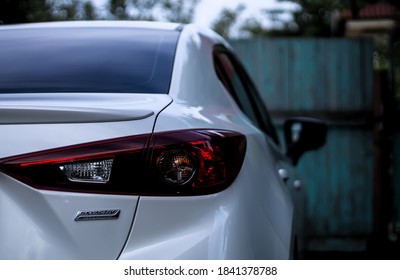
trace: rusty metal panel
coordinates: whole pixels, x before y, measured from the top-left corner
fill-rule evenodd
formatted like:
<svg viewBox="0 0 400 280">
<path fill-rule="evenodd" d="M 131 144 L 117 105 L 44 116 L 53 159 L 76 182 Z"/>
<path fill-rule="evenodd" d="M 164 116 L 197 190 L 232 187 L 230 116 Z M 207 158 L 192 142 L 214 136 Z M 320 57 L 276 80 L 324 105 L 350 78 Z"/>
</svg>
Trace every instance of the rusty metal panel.
<svg viewBox="0 0 400 280">
<path fill-rule="evenodd" d="M 231 42 L 238 55 L 253 78 L 261 93 L 263 100 L 273 115 L 280 134 L 282 134 L 282 124 L 285 117 L 303 115 L 325 119 L 330 127 L 326 146 L 320 150 L 306 154 L 300 161 L 298 169 L 303 179 L 306 200 L 307 234 L 309 240 L 313 239 L 332 240 L 331 244 L 350 244 L 337 242 L 337 240 L 365 240 L 371 236 L 373 228 L 373 174 L 374 146 L 371 126 L 366 123 L 372 114 L 373 102 L 373 67 L 372 63 L 373 43 L 368 39 L 314 39 L 294 38 L 239 40 Z"/>
</svg>

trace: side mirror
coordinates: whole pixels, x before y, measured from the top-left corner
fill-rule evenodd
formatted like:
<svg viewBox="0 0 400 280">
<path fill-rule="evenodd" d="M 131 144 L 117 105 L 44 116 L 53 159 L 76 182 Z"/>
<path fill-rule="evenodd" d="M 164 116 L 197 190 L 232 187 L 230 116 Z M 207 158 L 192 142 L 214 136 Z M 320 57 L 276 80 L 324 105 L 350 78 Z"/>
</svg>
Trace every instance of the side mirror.
<svg viewBox="0 0 400 280">
<path fill-rule="evenodd" d="M 292 160 L 293 164 L 297 164 L 301 156 L 307 151 L 314 150 L 319 148 L 325 144 L 326 140 L 327 131 L 327 127 L 325 123 L 319 120 L 310 118 L 300 117 L 292 118 L 285 121 L 284 126 L 284 131 L 285 139 L 287 150 L 287 154 Z"/>
</svg>

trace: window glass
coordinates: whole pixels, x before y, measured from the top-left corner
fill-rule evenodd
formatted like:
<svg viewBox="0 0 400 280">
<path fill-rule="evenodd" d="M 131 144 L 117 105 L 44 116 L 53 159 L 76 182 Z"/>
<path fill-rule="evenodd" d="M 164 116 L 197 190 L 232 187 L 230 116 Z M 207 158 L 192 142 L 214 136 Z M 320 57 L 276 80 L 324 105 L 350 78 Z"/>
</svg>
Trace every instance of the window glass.
<svg viewBox="0 0 400 280">
<path fill-rule="evenodd" d="M 168 93 L 176 44 L 179 35 L 179 31 L 125 28 L 92 28 L 52 28 L 6 29 L 0 30 L 0 93 L 47 92 L 107 92 L 130 93 Z"/>
<path fill-rule="evenodd" d="M 256 124 L 258 124 L 258 121 L 250 101 L 248 97 L 247 90 L 245 86 L 242 82 L 238 74 L 230 60 L 228 56 L 224 53 L 219 53 L 218 57 L 224 72 L 223 76 L 227 77 L 226 78 L 226 83 L 230 83 L 231 91 L 235 96 L 240 107 L 247 116 Z"/>
<path fill-rule="evenodd" d="M 257 127 L 269 135 L 275 143 L 279 144 L 278 138 L 269 116 L 268 112 L 256 88 L 244 69 L 236 58 L 223 47 L 218 47 L 214 53 L 215 65 L 215 69 L 219 78 L 229 92 L 242 110 Z"/>
</svg>

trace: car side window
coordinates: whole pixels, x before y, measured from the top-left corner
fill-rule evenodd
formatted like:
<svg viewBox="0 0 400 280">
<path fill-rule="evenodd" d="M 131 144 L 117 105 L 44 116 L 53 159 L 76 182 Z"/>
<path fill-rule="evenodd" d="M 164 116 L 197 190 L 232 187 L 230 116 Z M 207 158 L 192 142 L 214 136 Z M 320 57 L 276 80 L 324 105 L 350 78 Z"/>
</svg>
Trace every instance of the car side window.
<svg viewBox="0 0 400 280">
<path fill-rule="evenodd" d="M 214 51 L 214 63 L 216 72 L 218 77 L 224 86 L 231 95 L 243 112 L 253 123 L 256 126 L 270 136 L 277 145 L 279 141 L 268 112 L 254 84 L 237 58 L 225 48 L 221 46 L 217 46 Z"/>
</svg>

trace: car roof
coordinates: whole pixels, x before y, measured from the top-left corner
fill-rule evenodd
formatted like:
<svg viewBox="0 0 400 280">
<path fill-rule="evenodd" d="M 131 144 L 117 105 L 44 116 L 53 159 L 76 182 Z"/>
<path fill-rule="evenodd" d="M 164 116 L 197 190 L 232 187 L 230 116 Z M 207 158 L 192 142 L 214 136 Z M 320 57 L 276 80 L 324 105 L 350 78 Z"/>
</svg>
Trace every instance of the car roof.
<svg viewBox="0 0 400 280">
<path fill-rule="evenodd" d="M 0 29 L 14 29 L 37 28 L 61 28 L 65 27 L 69 28 L 90 27 L 95 27 L 128 28 L 143 28 L 165 30 L 174 30 L 178 29 L 183 25 L 178 23 L 162 22 L 135 21 L 107 21 L 66 21 L 52 22 L 34 23 L 22 24 L 0 25 Z"/>
<path fill-rule="evenodd" d="M 110 20 L 92 20 L 88 21 L 56 21 L 52 22 L 30 23 L 0 25 L 0 30 L 34 29 L 46 28 L 118 28 L 138 28 L 142 29 L 165 30 L 165 31 L 172 30 L 182 31 L 184 29 L 193 34 L 201 34 L 209 38 L 230 48 L 228 43 L 219 35 L 210 29 L 191 23 L 187 24 L 166 22 L 146 21 Z"/>
</svg>

